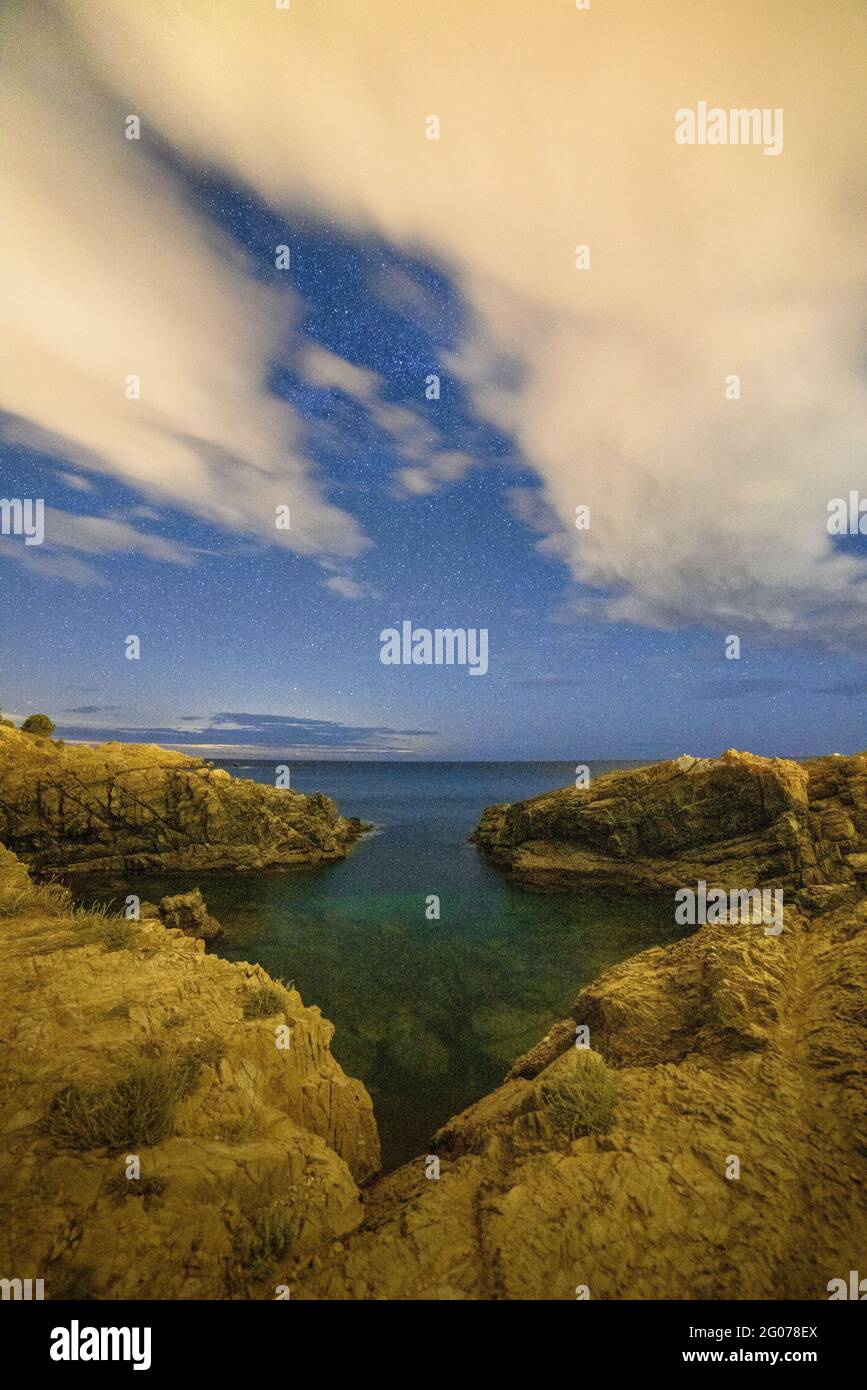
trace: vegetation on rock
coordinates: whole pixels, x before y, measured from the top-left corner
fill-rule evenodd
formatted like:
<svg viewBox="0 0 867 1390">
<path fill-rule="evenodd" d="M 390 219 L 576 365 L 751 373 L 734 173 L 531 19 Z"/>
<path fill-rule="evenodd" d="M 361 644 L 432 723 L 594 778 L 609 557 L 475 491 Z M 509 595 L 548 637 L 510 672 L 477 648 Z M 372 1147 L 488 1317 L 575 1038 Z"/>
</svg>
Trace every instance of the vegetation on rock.
<svg viewBox="0 0 867 1390">
<path fill-rule="evenodd" d="M 28 716 L 21 725 L 21 731 L 26 734 L 36 735 L 42 737 L 50 737 L 55 730 L 56 726 L 52 720 L 45 714 L 38 713 Z"/>
<path fill-rule="evenodd" d="M 579 1053 L 578 1065 L 571 1073 L 558 1075 L 542 1085 L 542 1098 L 556 1127 L 573 1139 L 586 1135 L 606 1134 L 613 1125 L 620 1093 L 616 1078 L 602 1058 L 586 1053 Z"/>
</svg>

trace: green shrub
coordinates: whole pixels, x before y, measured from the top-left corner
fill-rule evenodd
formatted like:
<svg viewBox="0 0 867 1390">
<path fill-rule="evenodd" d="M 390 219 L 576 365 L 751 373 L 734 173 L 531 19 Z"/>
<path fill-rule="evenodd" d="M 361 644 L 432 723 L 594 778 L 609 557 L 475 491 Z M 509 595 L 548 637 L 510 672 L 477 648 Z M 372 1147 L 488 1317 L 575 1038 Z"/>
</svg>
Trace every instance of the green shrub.
<svg viewBox="0 0 867 1390">
<path fill-rule="evenodd" d="M 255 1278 L 264 1276 L 274 1263 L 285 1258 L 297 1239 L 301 1224 L 299 1217 L 283 1201 L 276 1199 L 258 1211 L 248 1214 L 249 1227 L 241 1236 L 238 1242 L 239 1258 Z"/>
<path fill-rule="evenodd" d="M 27 717 L 21 725 L 21 731 L 43 737 L 50 737 L 56 727 L 53 721 L 46 714 L 34 714 Z"/>
<path fill-rule="evenodd" d="M 542 1097 L 556 1127 L 565 1131 L 571 1139 L 585 1135 L 606 1133 L 614 1123 L 620 1092 L 618 1080 L 599 1056 L 578 1053 L 576 1070 L 543 1084 Z"/>
<path fill-rule="evenodd" d="M 108 904 L 95 903 L 89 908 L 78 906 L 74 907 L 72 911 L 73 923 L 75 927 L 84 931 L 90 930 L 99 933 L 103 931 L 109 921 L 114 919 L 116 915 L 111 912 Z"/>
<path fill-rule="evenodd" d="M 236 1119 L 221 1125 L 214 1137 L 230 1145 L 241 1145 L 261 1137 L 266 1129 L 266 1116 L 260 1107 L 255 1107 Z"/>
<path fill-rule="evenodd" d="M 269 985 L 259 987 L 249 993 L 244 1003 L 243 1010 L 244 1017 L 248 1019 L 273 1017 L 284 1012 L 286 1003 L 284 993 L 277 988 Z"/>
<path fill-rule="evenodd" d="M 138 940 L 138 933 L 130 923 L 123 918 L 109 919 L 102 930 L 102 938 L 108 951 L 116 951 L 133 948 Z"/>
<path fill-rule="evenodd" d="M 126 1075 L 108 1085 L 67 1085 L 55 1096 L 48 1113 L 45 1127 L 60 1146 L 78 1150 L 106 1148 L 112 1151 L 152 1146 L 160 1143 L 174 1132 L 175 1106 L 194 1091 L 203 1065 L 212 1061 L 222 1047 L 218 1040 L 207 1039 L 176 1052 L 142 1056 Z"/>
<path fill-rule="evenodd" d="M 197 1070 L 204 1066 L 217 1067 L 226 1054 L 226 1043 L 214 1034 L 203 1038 L 197 1038 L 188 1043 L 182 1053 L 187 1067 L 194 1066 Z"/>
</svg>

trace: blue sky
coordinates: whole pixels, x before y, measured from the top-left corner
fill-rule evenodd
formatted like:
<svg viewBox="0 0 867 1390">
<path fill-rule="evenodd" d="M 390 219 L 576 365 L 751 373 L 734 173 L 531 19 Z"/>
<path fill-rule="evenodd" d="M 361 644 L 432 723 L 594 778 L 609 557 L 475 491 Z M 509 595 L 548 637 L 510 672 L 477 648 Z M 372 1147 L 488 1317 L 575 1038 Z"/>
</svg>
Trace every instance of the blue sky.
<svg viewBox="0 0 867 1390">
<path fill-rule="evenodd" d="M 679 318 L 683 283 L 717 283 L 689 248 L 659 271 L 670 280 L 670 311 L 623 267 L 603 271 L 621 233 L 600 226 L 593 294 L 580 304 L 543 253 L 543 227 L 493 211 L 471 205 L 480 166 L 457 149 L 432 186 L 429 171 L 400 200 L 383 169 L 337 168 L 324 124 L 303 133 L 304 106 L 275 129 L 219 107 L 206 140 L 184 104 L 166 101 L 184 36 L 157 34 L 149 89 L 102 40 L 62 4 L 58 22 L 12 7 L 23 35 L 11 90 L 27 153 L 19 169 L 21 217 L 10 315 L 14 368 L 1 422 L 0 495 L 44 498 L 48 514 L 44 546 L 1 535 L 0 708 L 17 716 L 44 709 L 67 739 L 115 737 L 236 753 L 437 759 L 654 758 L 737 747 L 794 757 L 867 745 L 867 535 L 835 542 L 825 531 L 825 499 L 867 485 L 855 424 L 864 416 L 863 321 L 853 320 L 844 359 L 827 362 L 816 346 L 848 310 L 840 286 L 818 286 L 809 306 L 796 291 L 784 324 L 770 292 L 738 326 L 727 357 L 753 363 L 752 394 L 740 415 L 722 415 L 717 328 L 731 335 L 730 306 L 776 264 L 757 248 L 733 266 L 726 303 Z M 490 671 L 381 665 L 379 632 L 408 618 L 417 626 L 488 629 Z M 502 191 L 524 208 L 547 195 L 549 154 L 490 151 L 515 182 Z M 556 105 L 560 48 L 553 33 L 527 78 Z M 762 218 L 789 225 L 791 188 L 762 170 Z M 386 69 L 364 96 L 373 123 L 393 100 Z M 311 19 L 305 68 L 338 61 Z M 835 236 L 844 213 L 831 186 L 812 191 Z M 407 64 L 427 62 L 409 24 L 392 13 Z M 751 207 L 755 166 L 742 163 L 726 173 Z M 62 107 L 67 123 L 50 160 L 37 147 Z M 121 122 L 130 108 L 144 111 L 143 140 L 124 141 Z M 577 534 L 569 515 L 582 500 L 592 504 L 591 533 Z M 789 169 L 806 189 L 813 151 L 794 151 Z M 142 401 L 124 402 L 122 382 L 141 362 Z M 276 500 L 292 506 L 291 532 L 277 535 L 272 518 Z M 670 206 L 672 151 L 667 133 L 659 175 Z M 59 246 L 57 264 L 44 261 L 45 208 Z M 68 187 L 112 192 L 97 212 Z M 249 59 L 266 72 L 270 48 L 251 35 Z M 741 660 L 724 659 L 727 634 L 741 636 Z M 18 297 L 41 321 L 20 329 Z M 124 640 L 139 635 L 141 660 L 126 660 Z M 42 164 L 41 202 L 34 204 L 31 169 Z M 426 399 L 428 374 L 440 376 L 440 399 Z M 278 245 L 291 249 L 289 268 L 274 265 Z M 815 379 L 793 381 L 809 354 Z M 752 357 L 755 336 L 767 344 L 762 363 Z"/>
</svg>

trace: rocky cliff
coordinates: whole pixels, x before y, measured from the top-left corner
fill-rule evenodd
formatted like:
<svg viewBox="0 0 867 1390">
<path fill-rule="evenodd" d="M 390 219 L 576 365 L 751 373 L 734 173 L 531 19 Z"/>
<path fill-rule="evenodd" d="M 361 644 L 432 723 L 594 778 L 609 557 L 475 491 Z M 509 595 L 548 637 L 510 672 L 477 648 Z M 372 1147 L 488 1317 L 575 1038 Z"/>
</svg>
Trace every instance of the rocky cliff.
<svg viewBox="0 0 867 1390">
<path fill-rule="evenodd" d="M 667 891 L 699 880 L 734 889 L 770 885 L 786 894 L 783 931 L 769 936 L 758 923 L 729 919 L 706 925 L 674 945 L 651 949 L 609 970 L 579 994 L 571 1014 L 513 1066 L 503 1085 L 448 1122 L 432 1139 L 429 1154 L 378 1181 L 366 1194 L 366 1220 L 344 1241 L 298 1259 L 291 1275 L 296 1298 L 503 1299 L 776 1299 L 827 1299 L 829 1282 L 863 1266 L 867 1237 L 867 855 L 867 756 L 822 758 L 804 765 L 731 752 L 716 760 L 687 759 L 600 778 L 587 791 L 560 790 L 518 805 L 489 808 L 475 837 L 482 849 L 523 883 L 562 889 L 591 885 L 630 891 Z"/>
<path fill-rule="evenodd" d="M 333 1028 L 292 986 L 272 981 L 258 965 L 232 964 L 204 953 L 204 943 L 152 918 L 138 923 L 72 909 L 63 889 L 33 886 L 24 864 L 0 847 L 0 988 L 4 1065 L 0 1079 L 0 1266 L 9 1277 L 45 1279 L 46 1297 L 177 1298 L 274 1297 L 289 1258 L 347 1234 L 363 1217 L 359 1186 L 380 1166 L 378 1137 L 369 1095 L 361 1083 L 346 1076 L 329 1051 Z"/>
<path fill-rule="evenodd" d="M 563 788 L 517 804 L 488 807 L 473 838 L 482 851 L 519 883 L 541 888 L 585 886 L 631 892 L 668 891 L 703 879 L 725 889 L 769 885 L 793 892 L 816 885 L 851 885 L 867 876 L 867 754 L 821 758 L 801 765 L 785 759 L 765 759 L 731 750 L 715 760 L 683 757 L 643 768 L 600 776 L 587 789 Z"/>
<path fill-rule="evenodd" d="M 609 970 L 579 994 L 570 1015 L 515 1064 L 501 1086 L 439 1129 L 426 1155 L 358 1189 L 377 1169 L 379 1146 L 364 1087 L 346 1077 L 329 1053 L 330 1024 L 257 967 L 233 965 L 205 955 L 203 943 L 150 917 L 137 925 L 71 910 L 61 889 L 33 886 L 22 863 L 0 850 L 0 1023 L 7 1059 L 0 1090 L 1 1261 L 17 1277 L 46 1278 L 48 1295 L 272 1298 L 279 1284 L 295 1299 L 827 1298 L 829 1282 L 863 1266 L 867 1237 L 867 866 L 865 852 L 867 755 L 795 764 L 731 753 L 715 761 L 685 760 L 598 779 L 591 792 L 564 791 L 487 812 L 478 835 L 494 859 L 538 887 L 604 884 L 640 891 L 707 882 L 741 889 L 764 883 L 786 890 L 783 931 L 767 936 L 760 924 L 732 919 L 710 923 L 671 946 L 653 948 Z"/>
<path fill-rule="evenodd" d="M 676 945 L 651 949 L 607 971 L 579 995 L 571 1015 L 514 1066 L 503 1085 L 442 1127 L 426 1155 L 378 1181 L 366 1196 L 366 1220 L 345 1240 L 298 1259 L 289 1276 L 295 1298 L 498 1299 L 828 1299 L 828 1282 L 863 1267 L 867 1238 L 867 900 L 861 896 L 826 913 L 786 910 L 784 932 L 771 938 L 756 925 L 730 922 L 706 925 Z"/>
<path fill-rule="evenodd" d="M 280 868 L 307 866 L 342 857 L 364 828 L 359 821 L 342 818 L 331 798 L 263 786 L 251 781 L 236 779 L 198 759 L 150 745 L 62 746 L 0 726 L 0 840 L 38 871 L 55 873 Z"/>
</svg>

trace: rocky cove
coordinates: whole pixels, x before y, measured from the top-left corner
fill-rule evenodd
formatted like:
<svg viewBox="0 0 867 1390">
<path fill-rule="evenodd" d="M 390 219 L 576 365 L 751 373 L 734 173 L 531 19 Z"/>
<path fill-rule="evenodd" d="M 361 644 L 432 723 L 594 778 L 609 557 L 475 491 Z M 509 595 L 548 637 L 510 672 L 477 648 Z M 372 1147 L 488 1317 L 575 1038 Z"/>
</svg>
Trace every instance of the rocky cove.
<svg viewBox="0 0 867 1390">
<path fill-rule="evenodd" d="M 424 1153 L 383 1176 L 371 1097 L 334 1059 L 332 1026 L 297 991 L 254 964 L 225 960 L 159 916 L 132 922 L 76 907 L 47 874 L 79 875 L 96 867 L 142 876 L 182 868 L 198 874 L 209 908 L 208 873 L 338 863 L 362 831 L 330 801 L 234 780 L 195 760 L 153 748 L 67 749 L 0 728 L 0 975 L 6 1060 L 0 1104 L 3 1267 L 46 1281 L 47 1297 L 275 1298 L 279 1286 L 296 1298 L 574 1298 L 581 1287 L 593 1298 L 827 1297 L 827 1282 L 857 1266 L 866 1233 L 864 932 L 867 927 L 867 754 L 794 763 L 734 753 L 606 774 L 582 790 L 566 788 L 484 811 L 473 850 L 521 888 L 565 905 L 601 884 L 633 903 L 703 880 L 727 889 L 768 886 L 785 892 L 784 931 L 775 938 L 743 922 L 709 922 L 683 938 L 638 951 L 586 983 L 560 1021 L 503 1066 L 504 1080 L 440 1126 Z M 574 1105 L 600 1067 L 606 1082 L 586 1125 Z M 141 1175 L 126 1177 L 131 1155 Z M 584 1028 L 590 1048 L 574 1046 Z"/>
</svg>

